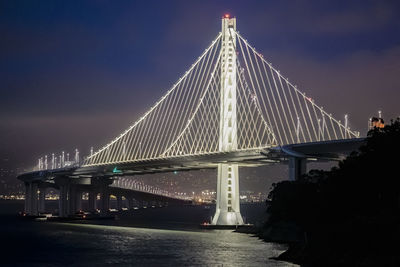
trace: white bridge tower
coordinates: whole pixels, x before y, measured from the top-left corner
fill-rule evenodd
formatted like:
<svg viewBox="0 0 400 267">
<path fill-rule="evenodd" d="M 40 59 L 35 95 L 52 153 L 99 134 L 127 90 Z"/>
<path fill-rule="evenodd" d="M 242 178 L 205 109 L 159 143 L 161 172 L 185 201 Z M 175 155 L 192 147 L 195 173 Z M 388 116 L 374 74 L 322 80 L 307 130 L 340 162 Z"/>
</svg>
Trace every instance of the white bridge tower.
<svg viewBox="0 0 400 267">
<path fill-rule="evenodd" d="M 237 72 L 236 55 L 236 18 L 230 18 L 229 15 L 225 15 L 222 20 L 221 70 L 221 83 L 220 88 L 221 92 L 220 115 L 219 152 L 227 152 L 237 150 L 237 123 L 236 100 L 236 76 Z M 239 185 L 239 173 L 238 164 L 218 164 L 217 196 L 216 211 L 212 221 L 212 225 L 240 225 L 244 223 L 240 212 Z"/>
</svg>

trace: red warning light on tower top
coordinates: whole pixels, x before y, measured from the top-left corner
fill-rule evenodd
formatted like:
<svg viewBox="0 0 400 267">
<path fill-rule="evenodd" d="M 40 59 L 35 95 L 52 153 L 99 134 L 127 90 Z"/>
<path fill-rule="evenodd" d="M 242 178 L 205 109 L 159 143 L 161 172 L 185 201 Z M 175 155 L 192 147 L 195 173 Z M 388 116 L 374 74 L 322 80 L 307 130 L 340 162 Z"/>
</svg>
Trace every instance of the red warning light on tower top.
<svg viewBox="0 0 400 267">
<path fill-rule="evenodd" d="M 230 18 L 230 15 L 229 14 L 225 14 L 224 17 L 225 18 Z"/>
</svg>

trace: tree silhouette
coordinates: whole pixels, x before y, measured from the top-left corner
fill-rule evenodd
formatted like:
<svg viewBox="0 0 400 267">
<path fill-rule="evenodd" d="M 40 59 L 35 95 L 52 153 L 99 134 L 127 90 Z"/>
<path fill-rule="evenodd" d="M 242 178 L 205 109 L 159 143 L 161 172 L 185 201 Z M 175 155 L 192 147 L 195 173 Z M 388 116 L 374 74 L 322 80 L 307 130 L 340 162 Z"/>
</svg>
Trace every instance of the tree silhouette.
<svg viewBox="0 0 400 267">
<path fill-rule="evenodd" d="M 269 195 L 268 206 L 267 210 L 270 216 L 265 228 L 282 223 L 292 223 L 299 227 L 304 234 L 304 238 L 299 243 L 291 245 L 287 253 L 282 254 L 281 258 L 318 266 L 400 266 L 400 257 L 394 244 L 400 243 L 400 176 L 399 172 L 400 132 L 400 122 L 399 118 L 383 128 L 376 127 L 369 132 L 366 140 L 366 144 L 329 171 L 313 170 L 298 180 L 281 182 L 275 185 Z M 296 250 L 301 251 L 300 255 L 292 252 Z"/>
</svg>

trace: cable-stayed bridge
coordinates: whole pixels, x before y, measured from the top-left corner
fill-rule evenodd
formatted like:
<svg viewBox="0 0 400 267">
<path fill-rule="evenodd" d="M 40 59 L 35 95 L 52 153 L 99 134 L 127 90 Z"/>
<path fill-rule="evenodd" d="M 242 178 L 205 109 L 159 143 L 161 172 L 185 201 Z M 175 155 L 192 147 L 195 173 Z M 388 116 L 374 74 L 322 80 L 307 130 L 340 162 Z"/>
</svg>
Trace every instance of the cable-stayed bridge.
<svg viewBox="0 0 400 267">
<path fill-rule="evenodd" d="M 88 156 L 82 163 L 53 169 L 47 168 L 47 160 L 39 162 L 38 171 L 21 175 L 21 179 L 28 182 L 35 178 L 60 180 L 62 175 L 70 180 L 87 179 L 86 183 L 93 184 L 92 180 L 159 172 L 212 168 L 218 168 L 217 209 L 212 223 L 220 225 L 244 224 L 240 213 L 239 192 L 239 166 L 257 166 L 265 164 L 289 162 L 290 179 L 295 179 L 305 172 L 307 160 L 336 160 L 356 149 L 363 140 L 357 132 L 350 130 L 346 115 L 344 123 L 336 119 L 285 77 L 239 34 L 236 28 L 236 19 L 227 16 L 222 19 L 222 30 L 200 56 L 171 88 L 138 120 L 122 133 L 102 148 Z"/>
</svg>

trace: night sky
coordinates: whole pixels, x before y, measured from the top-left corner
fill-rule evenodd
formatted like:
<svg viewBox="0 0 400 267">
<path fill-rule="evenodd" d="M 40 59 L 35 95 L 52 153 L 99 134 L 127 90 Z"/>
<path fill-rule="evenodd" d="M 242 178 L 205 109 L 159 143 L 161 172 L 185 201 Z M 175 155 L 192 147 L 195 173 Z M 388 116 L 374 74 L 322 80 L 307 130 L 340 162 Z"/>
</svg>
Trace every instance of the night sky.
<svg viewBox="0 0 400 267">
<path fill-rule="evenodd" d="M 99 148 L 123 131 L 156 102 L 186 70 L 219 33 L 222 14 L 229 13 L 237 17 L 237 28 L 244 37 L 298 87 L 336 117 L 343 120 L 344 114 L 349 114 L 351 128 L 366 134 L 368 117 L 375 116 L 380 108 L 385 119 L 399 116 L 400 77 L 400 1 L 173 1 L 0 1 L 0 164 L 10 164 L 16 167 L 32 167 L 40 156 L 54 152 L 79 150 L 84 154 L 88 154 L 91 146 Z"/>
</svg>

